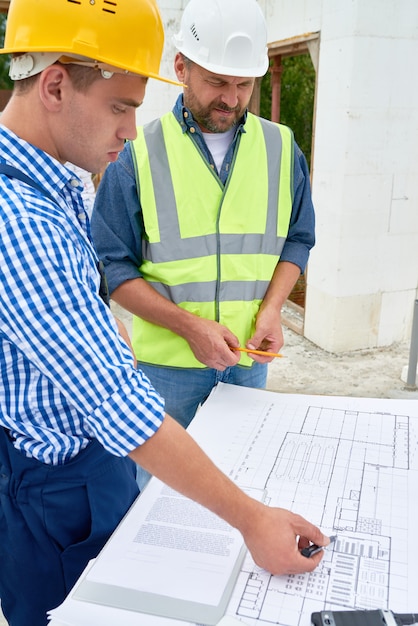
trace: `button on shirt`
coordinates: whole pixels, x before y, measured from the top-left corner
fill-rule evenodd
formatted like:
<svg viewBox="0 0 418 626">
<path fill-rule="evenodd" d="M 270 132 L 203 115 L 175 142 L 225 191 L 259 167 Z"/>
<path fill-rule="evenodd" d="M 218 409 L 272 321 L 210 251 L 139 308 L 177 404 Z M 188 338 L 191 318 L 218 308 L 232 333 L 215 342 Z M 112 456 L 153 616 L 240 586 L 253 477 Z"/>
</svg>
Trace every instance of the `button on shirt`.
<svg viewBox="0 0 418 626">
<path fill-rule="evenodd" d="M 0 175 L 0 422 L 9 431 L 15 446 L 26 455 L 48 464 L 61 464 L 69 460 L 95 438 L 110 452 L 118 456 L 124 456 L 143 443 L 158 430 L 164 417 L 164 403 L 145 376 L 135 369 L 130 349 L 120 337 L 112 314 L 99 295 L 100 277 L 96 268 L 97 258 L 89 238 L 89 223 L 81 198 L 82 184 L 69 170 L 48 155 L 22 140 L 0 124 L 0 160 L 21 170 L 56 199 L 55 203 L 36 189 L 16 179 Z"/>
</svg>

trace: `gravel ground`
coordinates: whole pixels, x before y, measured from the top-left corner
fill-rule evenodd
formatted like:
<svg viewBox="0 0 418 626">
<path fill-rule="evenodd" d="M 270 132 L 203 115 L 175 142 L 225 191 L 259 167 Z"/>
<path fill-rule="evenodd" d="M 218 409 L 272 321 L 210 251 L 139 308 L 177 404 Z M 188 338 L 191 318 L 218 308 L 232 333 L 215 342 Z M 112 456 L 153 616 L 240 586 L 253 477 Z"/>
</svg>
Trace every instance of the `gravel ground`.
<svg viewBox="0 0 418 626">
<path fill-rule="evenodd" d="M 270 365 L 267 385 L 268 389 L 285 393 L 293 393 L 346 396 L 387 398 L 418 398 L 418 391 L 406 389 L 410 346 L 406 343 L 396 344 L 389 347 L 347 352 L 336 355 L 325 351 L 290 329 L 284 328 L 285 343 L 281 351 L 284 356 L 280 359 L 276 359 Z"/>
</svg>

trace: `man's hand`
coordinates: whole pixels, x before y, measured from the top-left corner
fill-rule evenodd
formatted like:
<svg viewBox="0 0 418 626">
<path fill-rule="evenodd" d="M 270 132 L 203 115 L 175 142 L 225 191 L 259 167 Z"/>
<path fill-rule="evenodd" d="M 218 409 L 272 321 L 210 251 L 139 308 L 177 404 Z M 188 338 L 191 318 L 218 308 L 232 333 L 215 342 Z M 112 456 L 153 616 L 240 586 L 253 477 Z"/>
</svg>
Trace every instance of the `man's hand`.
<svg viewBox="0 0 418 626">
<path fill-rule="evenodd" d="M 281 321 L 281 316 L 280 311 L 272 307 L 263 307 L 258 314 L 256 322 L 256 329 L 252 337 L 246 343 L 246 348 L 261 350 L 276 353 L 278 353 L 282 347 L 284 342 Z M 259 363 L 267 363 L 272 361 L 274 357 L 258 355 L 249 353 L 249 356 Z"/>
<path fill-rule="evenodd" d="M 280 261 L 277 265 L 271 281 L 259 310 L 256 321 L 256 329 L 252 337 L 247 340 L 246 347 L 252 349 L 258 349 L 275 353 L 279 352 L 283 345 L 283 336 L 281 320 L 281 310 L 283 305 L 290 294 L 293 287 L 300 275 L 300 268 L 296 265 L 290 262 L 284 261 Z M 266 363 L 271 361 L 273 357 L 269 357 L 257 355 L 249 355 L 256 361 L 262 363 Z"/>
<path fill-rule="evenodd" d="M 240 353 L 231 351 L 230 346 L 238 347 L 239 343 L 238 338 L 224 326 L 216 322 L 195 316 L 188 329 L 184 334 L 184 338 L 188 341 L 190 347 L 196 359 L 208 367 L 223 371 L 228 367 L 236 365 L 240 359 Z"/>
<path fill-rule="evenodd" d="M 254 519 L 249 518 L 249 527 L 242 531 L 247 546 L 256 564 L 273 574 L 294 574 L 312 571 L 319 563 L 323 556 L 323 550 L 309 558 L 302 556 L 300 550 L 312 542 L 321 546 L 329 545 L 329 539 L 315 526 L 302 517 L 287 510 L 260 505 L 260 509 L 255 515 Z"/>
</svg>

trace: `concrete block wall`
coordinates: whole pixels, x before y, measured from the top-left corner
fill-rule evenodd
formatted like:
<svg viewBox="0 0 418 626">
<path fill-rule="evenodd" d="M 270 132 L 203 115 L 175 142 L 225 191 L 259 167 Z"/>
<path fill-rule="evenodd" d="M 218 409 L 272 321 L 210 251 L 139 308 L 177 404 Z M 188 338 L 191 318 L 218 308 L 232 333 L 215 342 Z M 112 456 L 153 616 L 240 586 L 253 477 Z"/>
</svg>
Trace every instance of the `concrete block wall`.
<svg viewBox="0 0 418 626">
<path fill-rule="evenodd" d="M 418 85 L 413 76 L 414 59 L 418 58 L 418 5 L 412 0 L 375 0 L 346 2 L 310 0 L 265 0 L 264 7 L 268 20 L 270 42 L 278 41 L 310 32 L 320 32 L 312 186 L 317 218 L 317 242 L 308 266 L 304 332 L 306 337 L 323 348 L 333 352 L 389 345 L 409 338 L 418 283 L 418 178 L 416 174 L 418 153 Z"/>
</svg>

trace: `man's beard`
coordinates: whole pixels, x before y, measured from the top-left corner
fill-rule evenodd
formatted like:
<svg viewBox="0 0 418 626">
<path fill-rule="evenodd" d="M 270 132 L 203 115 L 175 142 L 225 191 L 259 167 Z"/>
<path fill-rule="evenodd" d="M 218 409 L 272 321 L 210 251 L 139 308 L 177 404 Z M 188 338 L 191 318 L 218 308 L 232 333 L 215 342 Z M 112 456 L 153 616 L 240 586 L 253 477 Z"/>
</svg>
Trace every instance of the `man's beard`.
<svg viewBox="0 0 418 626">
<path fill-rule="evenodd" d="M 226 132 L 236 125 L 243 114 L 245 109 L 241 109 L 239 106 L 233 107 L 229 107 L 223 103 L 212 102 L 206 107 L 201 106 L 193 93 L 188 92 L 188 96 L 184 103 L 193 112 L 193 117 L 200 127 L 212 133 L 222 133 Z M 228 116 L 224 118 L 219 116 L 219 110 L 223 110 L 228 113 L 233 112 L 236 114 L 232 117 Z M 213 113 L 216 108 L 217 112 L 217 119 L 214 119 Z"/>
<path fill-rule="evenodd" d="M 218 117 L 216 122 L 212 117 L 212 108 L 208 110 L 206 116 L 203 117 L 202 120 L 196 120 L 201 124 L 209 131 L 213 133 L 221 133 L 226 132 L 236 125 L 238 121 L 241 117 L 243 112 L 238 107 L 230 108 L 224 105 L 216 107 L 218 113 Z M 223 110 L 227 112 L 235 112 L 235 115 L 232 117 L 228 116 L 224 118 L 219 116 L 219 110 Z"/>
</svg>

